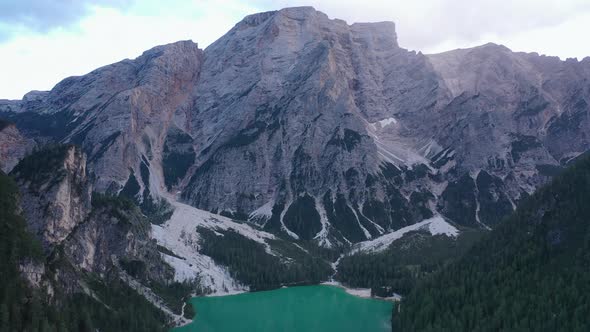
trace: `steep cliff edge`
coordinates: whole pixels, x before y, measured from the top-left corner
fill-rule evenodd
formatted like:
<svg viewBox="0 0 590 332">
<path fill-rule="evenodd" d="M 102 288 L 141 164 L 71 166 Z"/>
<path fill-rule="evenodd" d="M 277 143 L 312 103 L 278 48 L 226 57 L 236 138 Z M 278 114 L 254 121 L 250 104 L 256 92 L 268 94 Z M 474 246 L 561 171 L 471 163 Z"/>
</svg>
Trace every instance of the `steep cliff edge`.
<svg viewBox="0 0 590 332">
<path fill-rule="evenodd" d="M 61 248 L 56 248 L 49 256 L 42 248 L 40 241 L 27 230 L 27 222 L 21 215 L 20 196 L 18 187 L 10 177 L 0 171 L 0 245 L 2 249 L 0 255 L 0 278 L 4 282 L 0 288 L 0 311 L 2 315 L 2 328 L 7 330 L 22 331 L 54 330 L 67 331 L 92 330 L 163 331 L 169 320 L 167 316 L 119 279 L 105 276 L 99 276 L 75 268 L 64 254 Z"/>
<path fill-rule="evenodd" d="M 89 169 L 95 189 L 101 192 L 118 193 L 132 175 L 137 177 L 140 188 L 138 195 L 140 202 L 143 196 L 151 197 L 150 192 L 160 192 L 160 183 L 150 183 L 149 178 L 141 178 L 139 174 L 145 174 L 140 168 L 146 166 L 154 179 L 162 179 L 161 160 L 163 146 L 174 111 L 183 105 L 198 76 L 202 55 L 196 44 L 189 41 L 154 47 L 134 60 L 127 60 L 100 68 L 86 75 L 66 78 L 49 92 L 39 96 L 36 103 L 18 102 L 18 110 L 6 113 L 26 135 L 56 142 L 62 142 L 80 145 L 88 156 Z"/>
<path fill-rule="evenodd" d="M 52 247 L 61 243 L 70 235 L 75 228 L 85 220 L 90 211 L 91 205 L 91 189 L 86 176 L 86 160 L 81 150 L 72 146 L 56 146 L 39 151 L 25 158 L 11 171 L 21 191 L 21 206 L 30 231 L 38 237 L 46 248 Z"/>
<path fill-rule="evenodd" d="M 173 269 L 162 260 L 156 244 L 151 238 L 150 224 L 137 207 L 131 202 L 122 198 L 111 197 L 96 193 L 92 194 L 91 185 L 86 173 L 86 156 L 79 147 L 68 145 L 57 145 L 42 149 L 24 158 L 12 172 L 20 193 L 20 207 L 28 230 L 43 247 L 44 258 L 35 262 L 23 260 L 21 268 L 23 275 L 31 287 L 38 290 L 41 298 L 58 307 L 80 296 L 87 296 L 95 301 L 94 305 L 106 306 L 102 301 L 110 301 L 116 298 L 109 287 L 124 289 L 128 292 L 144 291 L 131 296 L 143 298 L 143 293 L 153 287 L 163 289 L 173 282 Z M 151 307 L 162 315 L 160 322 L 162 326 L 175 319 L 183 320 L 166 307 L 166 302 L 155 295 L 152 299 L 146 297 L 152 304 L 143 299 L 142 308 Z M 168 319 L 160 310 L 168 314 Z"/>
<path fill-rule="evenodd" d="M 134 200 L 152 220 L 164 221 L 170 213 L 162 198 L 171 195 L 197 208 L 256 223 L 268 231 L 297 240 L 310 240 L 324 246 L 339 247 L 375 238 L 440 214 L 460 226 L 492 229 L 496 220 L 513 210 L 518 201 L 561 170 L 570 159 L 588 150 L 590 59 L 561 61 L 557 58 L 515 52 L 494 44 L 428 56 L 400 48 L 393 22 L 347 24 L 306 6 L 250 15 L 203 51 L 190 40 L 156 47 L 136 59 L 105 66 L 83 76 L 67 78 L 49 92 L 31 92 L 21 101 L 0 101 L 0 115 L 14 122 L 26 137 L 81 145 L 87 154 L 89 174 L 95 190 L 117 195 L 122 192 Z"/>
<path fill-rule="evenodd" d="M 6 173 L 10 172 L 22 158 L 34 148 L 35 144 L 32 140 L 25 138 L 14 124 L 0 119 L 0 170 Z"/>
<path fill-rule="evenodd" d="M 103 300 L 117 298 L 109 287 L 130 293 L 147 303 L 141 304 L 159 313 L 161 325 L 186 323 L 187 319 L 182 315 L 184 302 L 188 296 L 275 288 L 287 284 L 304 284 L 325 282 L 333 272 L 327 259 L 317 252 L 318 248 L 305 243 L 297 244 L 286 241 L 252 226 L 172 201 L 174 213 L 160 225 L 151 224 L 135 203 L 124 196 L 113 196 L 92 192 L 92 186 L 86 172 L 86 156 L 80 147 L 72 145 L 52 145 L 35 152 L 21 160 L 10 175 L 14 178 L 19 191 L 18 207 L 28 232 L 39 244 L 43 254 L 36 260 L 17 260 L 23 277 L 43 300 L 58 307 L 78 296 L 89 297 L 93 305 L 104 306 Z"/>
<path fill-rule="evenodd" d="M 590 58 L 579 61 L 514 52 L 494 44 L 428 56 L 400 48 L 393 22 L 347 24 L 306 6 L 250 15 L 203 51 L 190 40 L 154 47 L 137 58 L 102 67 L 83 76 L 66 78 L 49 92 L 31 91 L 19 101 L 0 100 L 0 139 L 0 166 L 14 177 L 18 185 L 21 221 L 41 244 L 40 260 L 27 258 L 15 264 L 32 289 L 41 290 L 51 299 L 82 294 L 108 313 L 109 286 L 135 299 L 152 317 L 182 321 L 183 296 L 191 292 L 219 294 L 325 281 L 334 274 L 337 258 L 344 252 L 386 251 L 402 255 L 407 243 L 421 245 L 419 261 L 404 265 L 424 265 L 431 250 L 464 245 L 458 239 L 492 229 L 525 198 L 589 149 L 590 109 Z M 367 268 L 367 275 L 354 276 L 358 285 L 383 286 Z M 56 145 L 25 157 L 35 146 Z M 416 268 L 400 276 L 415 281 Z M 438 254 L 444 255 L 460 255 L 463 247 Z M 376 255 L 384 272 L 392 266 Z M 336 276 L 346 280 L 344 267 Z"/>
</svg>

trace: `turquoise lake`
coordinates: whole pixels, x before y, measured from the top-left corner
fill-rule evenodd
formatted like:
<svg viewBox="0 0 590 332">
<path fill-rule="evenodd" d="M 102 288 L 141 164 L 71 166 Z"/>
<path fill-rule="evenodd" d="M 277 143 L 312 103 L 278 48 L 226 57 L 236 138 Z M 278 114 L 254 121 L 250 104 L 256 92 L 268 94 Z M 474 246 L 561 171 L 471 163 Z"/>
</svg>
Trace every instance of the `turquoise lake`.
<svg viewBox="0 0 590 332">
<path fill-rule="evenodd" d="M 191 324 L 172 330 L 176 332 L 229 332 L 244 331 L 267 332 L 317 332 L 380 332 L 391 331 L 391 315 L 393 306 L 392 302 L 382 300 L 362 298 L 348 294 L 344 289 L 335 286 L 319 285 L 284 288 L 275 290 L 217 297 L 195 297 L 191 301 L 197 315 Z"/>
</svg>

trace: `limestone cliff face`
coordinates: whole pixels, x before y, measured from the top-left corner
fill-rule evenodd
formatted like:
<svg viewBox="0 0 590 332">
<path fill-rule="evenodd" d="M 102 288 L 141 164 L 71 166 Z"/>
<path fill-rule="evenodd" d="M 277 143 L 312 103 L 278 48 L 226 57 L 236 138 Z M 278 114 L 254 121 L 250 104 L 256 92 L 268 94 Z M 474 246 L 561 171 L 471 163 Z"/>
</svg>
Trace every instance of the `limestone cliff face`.
<svg viewBox="0 0 590 332">
<path fill-rule="evenodd" d="M 65 146 L 43 151 L 25 158 L 11 173 L 15 178 L 21 190 L 21 201 L 22 209 L 30 230 L 41 239 L 45 247 L 51 247 L 64 241 L 79 224 L 83 222 L 90 211 L 90 201 L 91 189 L 86 177 L 86 158 L 80 149 L 73 146 Z"/>
<path fill-rule="evenodd" d="M 561 61 L 555 57 L 539 56 L 535 54 L 515 53 L 502 46 L 488 44 L 474 49 L 460 50 L 429 56 L 430 61 L 442 79 L 444 87 L 449 91 L 451 100 L 436 119 L 452 131 L 440 136 L 439 141 L 446 145 L 455 146 L 456 158 L 466 168 L 500 167 L 507 164 L 510 172 L 514 167 L 520 170 L 540 163 L 559 164 L 588 149 L 588 141 L 583 132 L 588 129 L 588 112 L 590 57 L 581 62 L 574 60 Z"/>
<path fill-rule="evenodd" d="M 332 19 L 308 6 L 250 15 L 203 51 L 190 41 L 155 47 L 136 59 L 105 66 L 81 77 L 67 78 L 50 91 L 29 93 L 23 101 L 0 101 L 0 115 L 14 122 L 26 137 L 79 144 L 88 156 L 89 178 L 98 192 L 124 193 L 141 203 L 153 201 L 168 191 L 194 206 L 255 222 L 269 230 L 330 245 L 362 241 L 440 213 L 460 225 L 489 228 L 521 198 L 546 181 L 564 165 L 589 148 L 590 58 L 578 61 L 514 52 L 494 44 L 428 56 L 399 47 L 393 22 L 351 24 Z"/>
<path fill-rule="evenodd" d="M 26 100 L 13 107 L 12 118 L 29 136 L 55 141 L 80 145 L 88 156 L 89 169 L 96 191 L 118 192 L 132 175 L 139 179 L 140 195 L 146 190 L 150 192 L 149 178 L 140 178 L 140 166 L 143 162 L 155 179 L 162 179 L 160 164 L 163 146 L 174 111 L 182 105 L 197 79 L 202 55 L 196 44 L 188 41 L 153 48 L 134 60 L 127 60 L 100 68 L 84 76 L 66 78 L 48 93 L 37 93 L 33 102 Z M 161 187 L 157 184 L 152 187 L 157 191 Z"/>
<path fill-rule="evenodd" d="M 134 278 L 145 281 L 150 280 L 162 283 L 167 283 L 173 280 L 173 271 L 169 265 L 162 261 L 155 243 L 151 238 L 151 231 L 150 224 L 136 207 L 112 201 L 108 198 L 101 198 L 95 197 L 92 211 L 83 222 L 68 238 L 64 243 L 64 252 L 72 264 L 86 271 L 91 271 L 100 275 L 106 275 L 115 268 L 122 268 L 131 273 Z"/>
<path fill-rule="evenodd" d="M 24 156 L 32 150 L 35 145 L 33 141 L 24 137 L 14 124 L 0 120 L 0 168 L 4 173 L 9 173 Z"/>
<path fill-rule="evenodd" d="M 109 275 L 133 263 L 135 276 L 142 280 L 153 280 L 164 283 L 172 280 L 173 270 L 161 260 L 160 255 L 150 235 L 150 225 L 142 214 L 132 203 L 100 195 L 91 196 L 91 186 L 86 173 L 86 157 L 79 147 L 67 145 L 47 148 L 32 154 L 24 159 L 16 166 L 11 174 L 16 180 L 19 187 L 21 208 L 29 229 L 42 243 L 48 258 L 44 265 L 23 265 L 22 271 L 34 285 L 56 287 L 69 292 L 84 291 L 84 273 L 90 272 L 101 277 Z"/>
<path fill-rule="evenodd" d="M 529 194 L 573 158 L 588 150 L 589 142 L 585 133 L 589 129 L 590 71 L 590 59 L 561 61 L 556 57 L 540 56 L 536 54 L 515 53 L 504 47 L 492 43 L 471 49 L 454 51 L 429 56 L 429 60 L 440 77 L 450 99 L 449 103 L 439 111 L 434 120 L 437 125 L 422 123 L 419 128 L 434 131 L 437 143 L 453 151 L 454 168 L 458 170 L 458 175 L 469 172 L 474 181 L 465 181 L 476 189 L 474 194 L 461 195 L 465 199 L 473 201 L 477 211 L 471 221 L 476 220 L 490 225 L 500 219 L 495 213 L 498 208 L 505 210 L 525 193 Z M 455 176 L 455 181 L 450 184 L 452 188 L 459 188 L 460 176 Z M 447 206 L 454 195 L 449 195 L 448 199 L 443 199 L 443 205 Z M 473 213 L 473 207 L 466 210 Z M 503 202 L 499 205 L 489 204 Z"/>
<path fill-rule="evenodd" d="M 254 214 L 267 228 L 285 231 L 295 237 L 317 238 L 321 241 L 345 243 L 359 241 L 414 222 L 424 217 L 419 213 L 414 216 L 400 211 L 411 211 L 409 201 L 382 175 L 381 168 L 385 161 L 375 139 L 378 121 L 391 118 L 396 111 L 404 109 L 411 103 L 417 107 L 424 107 L 424 101 L 437 85 L 436 76 L 428 72 L 426 58 L 407 51 L 398 47 L 393 23 L 359 24 L 349 25 L 340 20 L 331 20 L 324 14 L 306 6 L 249 16 L 204 51 L 205 58 L 192 107 L 187 111 L 188 127 L 196 142 L 197 160 L 182 184 L 184 198 L 199 207 L 220 211 L 230 211 L 236 216 L 247 216 L 262 206 L 273 206 L 273 213 L 263 218 Z M 413 74 L 425 79 L 412 81 Z"/>
</svg>

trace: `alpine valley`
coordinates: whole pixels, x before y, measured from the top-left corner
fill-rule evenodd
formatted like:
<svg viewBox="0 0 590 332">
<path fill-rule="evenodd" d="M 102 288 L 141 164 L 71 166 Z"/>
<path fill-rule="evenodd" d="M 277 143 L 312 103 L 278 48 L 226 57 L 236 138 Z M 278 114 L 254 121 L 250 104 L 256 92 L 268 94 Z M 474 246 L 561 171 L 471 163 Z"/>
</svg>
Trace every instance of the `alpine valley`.
<svg viewBox="0 0 590 332">
<path fill-rule="evenodd" d="M 512 325 L 473 326 L 494 308 L 460 317 L 453 306 L 444 313 L 464 319 L 446 324 L 431 309 L 453 299 L 453 279 L 480 286 L 466 270 L 481 278 L 488 270 L 527 250 L 516 239 L 549 222 L 557 231 L 540 237 L 558 245 L 571 236 L 557 221 L 516 223 L 540 212 L 562 207 L 549 198 L 552 188 L 533 194 L 590 150 L 590 58 L 565 60 L 533 53 L 518 53 L 496 43 L 430 55 L 408 51 L 398 45 L 394 22 L 348 24 L 307 6 L 249 15 L 204 50 L 190 40 L 155 47 L 136 58 L 101 67 L 83 76 L 66 78 L 49 91 L 31 91 L 20 100 L 0 100 L 0 189 L 1 265 L 0 331 L 157 331 L 188 323 L 195 313 L 187 299 L 202 295 L 220 295 L 330 282 L 353 288 L 370 288 L 372 295 L 408 299 L 408 306 L 394 307 L 395 330 L 422 331 L 526 330 L 526 323 L 516 319 Z M 461 290 L 470 302 L 482 300 L 467 290 Z M 565 190 L 558 185 L 567 179 L 553 184 L 558 197 Z M 520 271 L 517 263 L 502 271 Z M 588 303 L 578 317 L 588 317 Z M 588 245 L 588 238 L 570 244 Z M 522 203 L 518 213 L 505 220 Z"/>
</svg>

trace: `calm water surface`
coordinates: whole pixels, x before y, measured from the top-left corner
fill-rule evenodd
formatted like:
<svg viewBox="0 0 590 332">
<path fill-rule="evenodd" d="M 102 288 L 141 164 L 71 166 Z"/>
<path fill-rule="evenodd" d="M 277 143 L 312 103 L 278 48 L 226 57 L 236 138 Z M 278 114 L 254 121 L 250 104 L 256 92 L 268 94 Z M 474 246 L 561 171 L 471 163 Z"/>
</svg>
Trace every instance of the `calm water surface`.
<svg viewBox="0 0 590 332">
<path fill-rule="evenodd" d="M 275 332 L 279 331 L 288 332 L 356 332 L 360 331 L 371 332 L 391 331 L 390 321 L 393 303 L 386 301 L 356 297 L 335 286 L 320 285 L 285 288 L 269 291 L 249 293 L 218 297 L 198 297 L 191 300 L 196 312 L 196 317 L 191 324 L 172 330 L 176 332 L 234 332 L 238 331 Z"/>
</svg>

